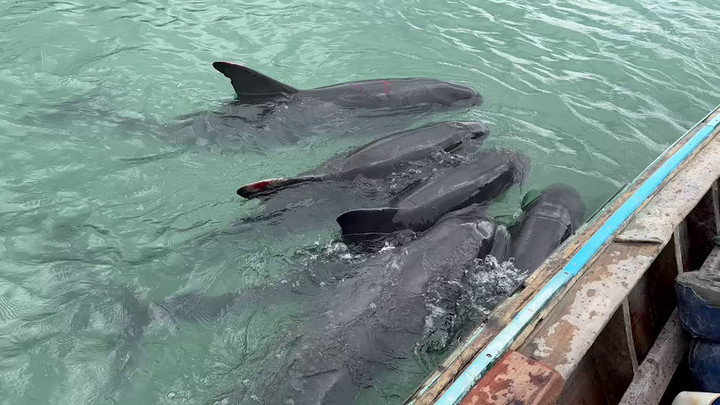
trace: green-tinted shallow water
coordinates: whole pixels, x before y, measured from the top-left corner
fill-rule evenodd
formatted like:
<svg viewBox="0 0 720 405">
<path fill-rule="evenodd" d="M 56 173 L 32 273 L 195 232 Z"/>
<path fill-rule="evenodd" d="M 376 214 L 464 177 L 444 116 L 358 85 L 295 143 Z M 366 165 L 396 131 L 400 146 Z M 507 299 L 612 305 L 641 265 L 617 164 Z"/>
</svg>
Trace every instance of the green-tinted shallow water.
<svg viewBox="0 0 720 405">
<path fill-rule="evenodd" d="M 157 122 L 195 111 L 211 109 L 233 97 L 229 82 L 209 66 L 216 59 L 242 62 L 295 87 L 308 88 L 366 78 L 425 76 L 471 84 L 485 96 L 481 108 L 448 117 L 488 121 L 493 131 L 489 145 L 517 149 L 530 156 L 532 165 L 530 180 L 507 194 L 495 208 L 499 213 L 514 213 L 525 190 L 563 181 L 578 188 L 592 212 L 720 100 L 720 42 L 716 36 L 720 12 L 713 0 L 419 2 L 415 1 L 146 1 L 128 2 L 16 1 L 0 1 L 0 321 L 0 404 L 161 403 L 203 403 L 240 384 L 251 382 L 267 359 L 274 335 L 298 322 L 295 304 L 230 314 L 215 321 L 150 329 L 135 347 L 123 353 L 117 343 L 127 321 L 98 285 L 123 285 L 144 300 L 160 299 L 183 291 L 198 290 L 214 295 L 281 280 L 285 269 L 308 262 L 314 245 L 325 246 L 337 234 L 332 220 L 320 227 L 254 235 L 232 244 L 218 235 L 211 243 L 196 243 L 202 236 L 221 234 L 234 219 L 257 213 L 257 203 L 239 201 L 233 191 L 244 182 L 304 171 L 368 138 L 317 139 L 277 149 L 238 153 L 209 148 L 181 146 L 126 122 Z M 391 382 L 362 394 L 365 403 L 400 402 L 423 378 L 438 358 L 401 361 Z"/>
</svg>

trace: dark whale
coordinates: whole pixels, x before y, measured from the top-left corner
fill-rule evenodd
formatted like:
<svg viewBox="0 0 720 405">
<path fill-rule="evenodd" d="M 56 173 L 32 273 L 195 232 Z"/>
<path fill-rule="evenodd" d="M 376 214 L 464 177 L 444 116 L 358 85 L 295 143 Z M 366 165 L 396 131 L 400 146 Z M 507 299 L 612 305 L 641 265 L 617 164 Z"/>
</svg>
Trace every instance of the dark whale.
<svg viewBox="0 0 720 405">
<path fill-rule="evenodd" d="M 417 346 L 428 333 L 426 319 L 432 312 L 430 305 L 448 305 L 447 312 L 454 312 L 455 301 L 451 299 L 428 302 L 428 298 L 450 286 L 460 284 L 477 257 L 484 257 L 492 248 L 495 224 L 486 218 L 482 207 L 472 206 L 463 210 L 449 214 L 419 238 L 395 250 L 381 253 L 366 263 L 356 277 L 344 279 L 332 287 L 331 293 L 314 304 L 313 314 L 307 318 L 299 336 L 293 340 L 293 349 L 283 361 L 284 365 L 269 377 L 261 376 L 252 401 L 248 392 L 230 394 L 225 403 L 262 403 L 285 404 L 350 404 L 362 389 L 382 381 L 382 372 L 392 370 L 398 359 L 411 358 Z M 457 327 L 450 322 L 439 327 L 451 329 Z"/>
<path fill-rule="evenodd" d="M 221 107 L 216 111 L 189 114 L 178 118 L 177 122 L 169 127 L 170 135 L 182 143 L 195 143 L 201 146 L 217 144 L 229 146 L 239 142 L 244 150 L 253 149 L 264 150 L 275 146 L 299 142 L 304 139 L 318 135 L 339 136 L 350 134 L 375 136 L 388 134 L 405 128 L 424 114 L 479 105 L 483 101 L 477 91 L 465 86 L 433 79 L 393 79 L 360 81 L 307 90 L 296 89 L 246 67 L 226 62 L 216 62 L 212 65 L 230 79 L 236 94 L 236 100 Z"/>
<path fill-rule="evenodd" d="M 518 269 L 532 272 L 566 239 L 575 232 L 582 221 L 585 211 L 585 205 L 577 191 L 572 187 L 561 184 L 557 184 L 548 187 L 531 200 L 529 192 L 526 196 L 523 209 L 524 213 L 522 222 L 510 229 L 511 238 L 508 256 L 514 258 L 515 265 Z"/>
<path fill-rule="evenodd" d="M 300 183 L 334 180 L 352 180 L 359 176 L 370 178 L 384 177 L 402 168 L 410 162 L 427 158 L 435 152 L 450 152 L 461 147 L 471 139 L 482 140 L 490 133 L 488 127 L 479 122 L 439 122 L 392 134 L 376 140 L 356 149 L 342 157 L 332 160 L 321 168 L 302 176 L 291 178 L 279 178 L 260 181 L 244 186 L 237 190 L 237 194 L 248 199 L 264 195 Z"/>
<path fill-rule="evenodd" d="M 409 108 L 421 106 L 462 106 L 479 105 L 483 100 L 474 89 L 457 84 L 433 79 L 418 78 L 369 80 L 345 83 L 307 90 L 298 90 L 244 66 L 226 62 L 214 62 L 213 67 L 230 79 L 239 101 L 248 104 L 257 104 L 271 100 L 280 104 L 301 103 L 308 98 L 333 103 L 344 108 L 378 109 L 385 108 Z"/>
<path fill-rule="evenodd" d="M 336 219 L 342 230 L 342 236 L 345 241 L 352 242 L 371 240 L 405 228 L 414 231 L 422 231 L 428 229 L 443 215 L 475 203 L 488 202 L 499 195 L 520 178 L 524 159 L 516 154 L 496 151 L 478 153 L 469 161 L 435 176 L 419 187 L 411 189 L 395 198 L 388 207 L 352 210 L 341 215 Z"/>
<path fill-rule="evenodd" d="M 212 65 L 230 79 L 237 97 L 231 103 L 224 103 L 211 111 L 194 112 L 170 119 L 152 116 L 128 117 L 125 112 L 119 114 L 108 101 L 113 96 L 99 92 L 84 99 L 58 104 L 57 111 L 47 114 L 35 114 L 27 118 L 35 125 L 52 127 L 82 124 L 101 132 L 107 131 L 106 126 L 122 125 L 124 132 L 153 136 L 179 144 L 206 147 L 225 153 L 257 151 L 261 153 L 271 148 L 298 142 L 316 136 L 335 137 L 349 134 L 376 137 L 407 128 L 427 113 L 457 109 L 480 105 L 482 100 L 478 92 L 466 86 L 438 80 L 417 78 L 358 81 L 308 90 L 299 90 L 270 78 L 249 68 L 226 62 L 216 62 Z"/>
</svg>

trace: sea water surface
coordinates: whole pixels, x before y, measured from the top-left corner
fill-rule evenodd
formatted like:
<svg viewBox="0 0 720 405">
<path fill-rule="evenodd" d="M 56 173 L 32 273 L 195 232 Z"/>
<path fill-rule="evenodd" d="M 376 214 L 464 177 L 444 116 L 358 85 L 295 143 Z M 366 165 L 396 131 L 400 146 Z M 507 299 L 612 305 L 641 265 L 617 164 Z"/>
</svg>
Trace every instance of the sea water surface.
<svg viewBox="0 0 720 405">
<path fill-rule="evenodd" d="M 135 404 L 210 403 L 224 392 L 255 384 L 265 366 L 284 354 L 275 338 L 302 322 L 302 304 L 289 302 L 232 311 L 216 319 L 200 317 L 199 322 L 157 322 L 137 333 L 126 309 L 191 291 L 213 296 L 281 283 L 293 272 L 311 272 L 318 262 L 361 260 L 333 241 L 338 236 L 334 218 L 311 217 L 316 226 L 300 226 L 309 219 L 237 228 L 238 219 L 259 215 L 259 203 L 243 201 L 233 193 L 241 184 L 265 178 L 298 174 L 371 139 L 373 135 L 309 137 L 297 143 L 264 147 L 262 143 L 213 141 L 190 144 L 171 142 L 158 127 L 178 116 L 216 108 L 234 97 L 229 81 L 210 66 L 216 60 L 238 61 L 297 88 L 311 88 L 353 80 L 390 77 L 431 77 L 471 85 L 486 98 L 481 107 L 431 118 L 483 120 L 493 128 L 487 146 L 518 150 L 531 158 L 528 181 L 510 190 L 493 208 L 499 215 L 516 215 L 524 192 L 560 181 L 578 188 L 592 213 L 720 100 L 720 12 L 714 0 L 516 0 L 512 1 L 312 0 L 219 1 L 213 0 L 71 1 L 4 0 L 0 2 L 0 404 Z M 444 352 L 401 360 L 385 383 L 365 390 L 358 400 L 367 403 L 400 403 L 440 360 Z M 506 291 L 516 274 L 491 275 L 479 287 Z"/>
</svg>

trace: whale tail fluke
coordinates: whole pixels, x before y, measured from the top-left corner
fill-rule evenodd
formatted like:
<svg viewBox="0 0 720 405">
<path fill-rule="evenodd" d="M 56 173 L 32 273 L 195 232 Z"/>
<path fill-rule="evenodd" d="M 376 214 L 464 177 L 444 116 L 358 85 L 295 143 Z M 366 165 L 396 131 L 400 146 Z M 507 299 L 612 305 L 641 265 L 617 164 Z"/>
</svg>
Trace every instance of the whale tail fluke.
<svg viewBox="0 0 720 405">
<path fill-rule="evenodd" d="M 375 208 L 373 209 L 361 209 L 349 211 L 344 213 L 337 218 L 337 222 L 341 226 L 343 239 L 347 241 L 359 241 L 372 239 L 400 230 L 393 219 L 398 212 L 398 208 Z"/>
<path fill-rule="evenodd" d="M 253 99 L 274 98 L 282 96 L 288 96 L 299 91 L 285 84 L 264 75 L 247 67 L 227 62 L 214 62 L 213 67 L 231 80 L 231 83 L 239 99 Z"/>
<path fill-rule="evenodd" d="M 295 185 L 310 182 L 321 182 L 327 179 L 323 176 L 299 176 L 301 177 L 267 179 L 249 184 L 242 187 L 237 190 L 237 194 L 242 197 L 248 199 L 257 198 L 283 189 Z"/>
</svg>

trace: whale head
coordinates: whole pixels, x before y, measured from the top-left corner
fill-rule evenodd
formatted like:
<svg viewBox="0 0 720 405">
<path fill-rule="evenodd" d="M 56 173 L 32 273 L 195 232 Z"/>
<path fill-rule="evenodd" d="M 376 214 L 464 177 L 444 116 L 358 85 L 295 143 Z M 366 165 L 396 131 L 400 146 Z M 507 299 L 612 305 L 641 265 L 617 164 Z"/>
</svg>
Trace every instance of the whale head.
<svg viewBox="0 0 720 405">
<path fill-rule="evenodd" d="M 465 122 L 457 122 L 453 124 L 470 134 L 470 139 L 477 139 L 485 137 L 490 134 L 490 130 L 487 125 L 481 122 L 475 121 L 469 121 Z"/>
<path fill-rule="evenodd" d="M 462 107 L 479 106 L 482 102 L 482 97 L 477 91 L 470 87 L 454 83 L 446 82 L 439 82 L 430 89 L 429 93 L 433 104 L 438 104 L 456 107 Z"/>
</svg>

